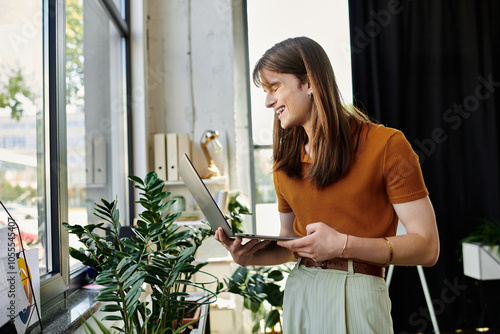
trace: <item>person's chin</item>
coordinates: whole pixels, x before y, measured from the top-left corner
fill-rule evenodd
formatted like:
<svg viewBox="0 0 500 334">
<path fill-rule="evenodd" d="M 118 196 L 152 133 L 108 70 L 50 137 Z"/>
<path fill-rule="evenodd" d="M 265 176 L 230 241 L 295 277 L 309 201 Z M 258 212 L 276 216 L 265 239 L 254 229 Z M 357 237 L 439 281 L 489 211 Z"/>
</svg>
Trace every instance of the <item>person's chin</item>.
<svg viewBox="0 0 500 334">
<path fill-rule="evenodd" d="M 281 128 L 285 130 L 291 127 L 285 122 L 280 120 L 280 124 Z"/>
</svg>

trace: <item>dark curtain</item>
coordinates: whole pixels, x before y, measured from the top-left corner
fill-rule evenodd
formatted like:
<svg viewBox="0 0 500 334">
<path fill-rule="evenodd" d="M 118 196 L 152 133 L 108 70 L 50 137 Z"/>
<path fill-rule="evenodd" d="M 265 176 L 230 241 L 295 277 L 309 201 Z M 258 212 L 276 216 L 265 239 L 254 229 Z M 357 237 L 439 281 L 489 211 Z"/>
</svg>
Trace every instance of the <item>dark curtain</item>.
<svg viewBox="0 0 500 334">
<path fill-rule="evenodd" d="M 480 281 L 464 276 L 460 241 L 479 224 L 481 219 L 499 219 L 500 189 L 499 175 L 500 121 L 497 115 L 500 107 L 500 2 L 477 0 L 364 1 L 350 0 L 349 4 L 353 82 L 353 93 L 357 106 L 383 124 L 402 130 L 418 154 L 426 183 L 436 212 L 441 244 L 441 256 L 436 266 L 424 269 L 439 324 L 442 330 L 488 327 L 500 332 L 500 281 Z M 396 333 L 432 332 L 432 327 L 416 267 L 396 267 L 389 292 L 393 303 L 393 318 Z"/>
</svg>

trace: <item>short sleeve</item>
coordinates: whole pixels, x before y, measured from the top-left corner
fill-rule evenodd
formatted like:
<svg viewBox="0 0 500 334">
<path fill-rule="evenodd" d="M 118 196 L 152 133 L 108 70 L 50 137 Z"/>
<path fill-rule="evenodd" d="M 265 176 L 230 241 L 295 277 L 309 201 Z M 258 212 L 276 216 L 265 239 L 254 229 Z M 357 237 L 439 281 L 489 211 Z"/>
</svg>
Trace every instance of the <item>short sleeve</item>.
<svg viewBox="0 0 500 334">
<path fill-rule="evenodd" d="M 386 189 L 390 202 L 394 204 L 408 202 L 428 196 L 428 191 L 425 185 L 419 162 L 418 156 L 414 151 L 402 132 L 397 131 L 388 139 L 384 154 L 384 174 L 386 185 Z"/>
<path fill-rule="evenodd" d="M 278 211 L 281 213 L 286 213 L 291 212 L 293 211 L 281 192 L 279 185 L 279 175 L 283 172 L 274 171 L 273 174 L 273 179 L 275 191 L 277 196 L 278 206 Z"/>
</svg>

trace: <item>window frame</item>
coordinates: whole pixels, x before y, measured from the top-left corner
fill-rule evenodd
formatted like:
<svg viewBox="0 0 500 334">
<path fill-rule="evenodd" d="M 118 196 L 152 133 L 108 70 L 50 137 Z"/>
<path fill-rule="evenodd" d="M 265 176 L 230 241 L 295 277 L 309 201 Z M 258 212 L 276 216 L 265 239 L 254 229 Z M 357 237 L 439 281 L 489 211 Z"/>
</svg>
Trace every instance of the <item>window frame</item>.
<svg viewBox="0 0 500 334">
<path fill-rule="evenodd" d="M 50 231 L 51 246 L 48 252 L 52 262 L 52 271 L 41 276 L 40 283 L 40 301 L 42 312 L 68 296 L 72 292 L 87 283 L 86 276 L 86 270 L 83 266 L 70 273 L 69 258 L 69 235 L 62 226 L 62 222 L 68 221 L 69 215 L 68 194 L 67 157 L 66 89 L 65 37 L 66 31 L 65 0 L 44 0 L 43 9 L 44 103 L 44 113 L 46 121 L 46 145 L 47 149 L 46 176 L 48 188 L 47 193 L 47 227 Z M 128 160 L 127 165 L 129 174 L 133 174 L 132 130 L 131 89 L 130 28 L 130 0 L 122 0 L 123 16 L 113 0 L 97 0 L 118 30 L 122 39 L 124 51 L 124 80 L 126 87 L 126 93 L 127 141 Z M 128 202 L 130 217 L 134 217 L 133 185 L 128 181 Z"/>
<path fill-rule="evenodd" d="M 63 233 L 60 222 L 68 219 L 67 200 L 64 200 L 64 193 L 67 197 L 67 180 L 61 176 L 66 173 L 65 160 L 66 156 L 64 139 L 66 138 L 65 111 L 65 65 L 64 61 L 65 29 L 64 0 L 49 0 L 44 2 L 44 39 L 43 44 L 45 81 L 44 86 L 44 114 L 48 121 L 48 147 L 49 161 L 46 173 L 49 194 L 47 198 L 47 219 L 51 246 L 49 256 L 52 262 L 52 270 L 40 278 L 40 292 L 42 312 L 46 306 L 50 306 L 65 292 L 68 285 L 69 267 L 60 265 L 68 260 L 68 238 L 67 233 Z"/>
</svg>

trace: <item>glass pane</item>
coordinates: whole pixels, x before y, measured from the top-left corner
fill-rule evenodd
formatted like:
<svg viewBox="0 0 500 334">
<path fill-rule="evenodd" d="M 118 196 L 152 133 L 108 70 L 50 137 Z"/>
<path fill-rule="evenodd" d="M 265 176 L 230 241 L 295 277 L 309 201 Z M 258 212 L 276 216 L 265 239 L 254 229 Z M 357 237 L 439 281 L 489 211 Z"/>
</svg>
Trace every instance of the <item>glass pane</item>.
<svg viewBox="0 0 500 334">
<path fill-rule="evenodd" d="M 345 104 L 352 103 L 351 63 L 348 9 L 348 1 L 319 0 L 312 2 L 308 2 L 301 0 L 253 0 L 247 1 L 248 21 L 248 36 L 250 73 L 252 73 L 254 65 L 267 49 L 276 43 L 290 37 L 305 36 L 309 37 L 321 44 L 329 56 L 335 72 L 337 83 L 342 94 Z M 251 82 L 251 96 L 253 139 L 255 145 L 272 145 L 272 127 L 274 115 L 272 110 L 265 108 L 265 94 Z M 281 14 L 276 16 L 277 11 Z"/>
<path fill-rule="evenodd" d="M 273 185 L 272 170 L 272 149 L 255 149 L 254 152 L 255 189 L 256 193 L 255 208 L 256 225 L 257 229 L 256 233 L 271 235 L 278 235 L 280 231 L 280 226 L 279 215 L 277 207 L 277 200 Z"/>
<path fill-rule="evenodd" d="M 47 196 L 46 179 L 46 128 L 47 121 L 43 106 L 44 89 L 43 82 L 43 46 L 42 1 L 22 0 L 16 1 L 0 0 L 0 149 L 0 198 L 19 225 L 25 249 L 39 248 L 39 267 L 41 275 L 53 270 L 50 255 L 50 228 L 47 224 L 46 200 Z M 7 217 L 3 209 L 0 209 L 0 227 L 7 224 Z"/>
<path fill-rule="evenodd" d="M 114 3 L 117 8 L 120 12 L 121 14 L 122 12 L 122 18 L 123 16 L 123 0 L 113 0 Z"/>
<path fill-rule="evenodd" d="M 67 117 L 68 173 L 68 187 L 69 223 L 82 225 L 96 221 L 93 211 L 94 203 L 103 198 L 110 201 L 117 197 L 122 220 L 128 221 L 126 206 L 128 199 L 127 186 L 126 105 L 124 101 L 123 58 L 123 42 L 114 26 L 100 4 L 95 0 L 66 0 Z M 77 248 L 81 246 L 74 235 L 70 235 L 69 246 Z M 70 257 L 70 264 L 73 268 L 78 262 Z"/>
<path fill-rule="evenodd" d="M 254 149 L 254 171 L 255 175 L 256 203 L 272 203 L 276 202 L 276 195 L 274 190 L 272 172 L 272 149 Z"/>
</svg>

